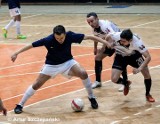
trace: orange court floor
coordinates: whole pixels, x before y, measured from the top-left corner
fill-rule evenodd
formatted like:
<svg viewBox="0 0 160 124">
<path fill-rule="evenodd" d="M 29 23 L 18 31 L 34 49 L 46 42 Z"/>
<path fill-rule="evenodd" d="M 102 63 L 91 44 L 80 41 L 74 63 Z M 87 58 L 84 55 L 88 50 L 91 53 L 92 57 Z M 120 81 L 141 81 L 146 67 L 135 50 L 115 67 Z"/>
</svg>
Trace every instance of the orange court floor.
<svg viewBox="0 0 160 124">
<path fill-rule="evenodd" d="M 67 30 L 88 34 L 91 34 L 91 30 L 85 20 L 85 14 L 63 14 L 65 15 L 57 14 L 45 14 L 41 15 L 23 14 L 21 27 L 23 34 L 27 34 L 27 39 L 23 40 L 17 40 L 15 37 L 15 28 L 11 28 L 8 32 L 8 36 L 7 40 L 0 36 L 0 56 L 1 60 L 0 65 L 0 96 L 8 110 L 8 115 L 7 117 L 0 115 L 0 124 L 54 124 L 74 124 L 72 123 L 81 124 L 156 124 L 160 123 L 159 115 L 160 113 L 160 80 L 159 76 L 160 68 L 160 42 L 158 42 L 160 38 L 159 34 L 160 30 L 160 24 L 158 20 L 160 15 L 134 15 L 124 14 L 120 15 L 112 14 L 100 14 L 98 18 L 105 19 L 109 19 L 117 23 L 120 28 L 129 28 L 141 36 L 145 44 L 148 48 L 152 58 L 151 62 L 149 63 L 149 67 L 152 78 L 152 86 L 151 93 L 156 100 L 155 104 L 146 102 L 144 80 L 141 74 L 132 75 L 132 67 L 128 67 L 128 72 L 129 78 L 132 82 L 131 89 L 128 95 L 124 96 L 122 92 L 118 92 L 119 85 L 114 84 L 110 81 L 111 73 L 111 69 L 113 61 L 113 57 L 106 57 L 103 62 L 103 66 L 102 79 L 103 83 L 102 87 L 94 90 L 97 100 L 99 104 L 99 108 L 96 110 L 91 109 L 87 96 L 87 94 L 80 79 L 74 77 L 69 80 L 59 75 L 54 79 L 52 79 L 45 83 L 27 102 L 23 113 L 18 115 L 14 114 L 13 110 L 15 106 L 19 102 L 28 86 L 32 84 L 36 78 L 45 61 L 46 49 L 43 47 L 32 49 L 19 55 L 15 63 L 12 62 L 10 57 L 14 52 L 27 44 L 51 34 L 54 26 L 58 24 L 61 24 L 65 26 Z M 92 83 L 95 79 L 94 66 L 93 43 L 92 41 L 82 41 L 84 42 L 80 45 L 73 44 L 72 51 L 74 57 L 87 71 Z M 85 104 L 84 108 L 82 112 L 74 112 L 71 108 L 71 102 L 73 98 L 81 98 L 84 100 Z M 1 29 L 8 21 L 8 15 L 4 14 L 1 14 L 3 17 L 0 23 Z"/>
</svg>

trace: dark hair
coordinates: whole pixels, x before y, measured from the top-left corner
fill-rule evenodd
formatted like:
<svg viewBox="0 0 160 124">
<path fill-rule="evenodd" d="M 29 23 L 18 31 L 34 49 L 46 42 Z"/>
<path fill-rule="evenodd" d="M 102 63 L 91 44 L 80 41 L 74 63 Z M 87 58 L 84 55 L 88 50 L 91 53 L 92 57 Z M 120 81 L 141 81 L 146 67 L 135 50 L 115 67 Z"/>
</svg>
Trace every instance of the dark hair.
<svg viewBox="0 0 160 124">
<path fill-rule="evenodd" d="M 53 30 L 53 34 L 62 35 L 60 34 L 65 34 L 66 32 L 64 26 L 60 25 L 56 25 L 58 26 L 55 26 Z"/>
<path fill-rule="evenodd" d="M 92 16 L 96 18 L 98 17 L 96 13 L 95 12 L 91 12 L 89 13 L 88 13 L 86 17 L 88 18 Z"/>
<path fill-rule="evenodd" d="M 127 40 L 128 41 L 132 39 L 133 38 L 133 34 L 131 30 L 129 29 L 125 29 L 125 31 L 124 29 L 120 35 L 120 37 Z"/>
</svg>

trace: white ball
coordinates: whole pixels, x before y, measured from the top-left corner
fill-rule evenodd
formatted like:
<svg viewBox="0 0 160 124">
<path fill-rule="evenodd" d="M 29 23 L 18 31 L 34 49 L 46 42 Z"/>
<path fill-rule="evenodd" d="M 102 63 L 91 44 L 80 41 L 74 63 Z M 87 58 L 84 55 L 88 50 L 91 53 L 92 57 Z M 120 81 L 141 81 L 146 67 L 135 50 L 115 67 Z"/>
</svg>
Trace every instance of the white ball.
<svg viewBox="0 0 160 124">
<path fill-rule="evenodd" d="M 78 112 L 82 111 L 84 107 L 84 103 L 82 99 L 78 98 L 76 98 L 72 100 L 71 105 L 72 109 L 77 112 Z"/>
</svg>

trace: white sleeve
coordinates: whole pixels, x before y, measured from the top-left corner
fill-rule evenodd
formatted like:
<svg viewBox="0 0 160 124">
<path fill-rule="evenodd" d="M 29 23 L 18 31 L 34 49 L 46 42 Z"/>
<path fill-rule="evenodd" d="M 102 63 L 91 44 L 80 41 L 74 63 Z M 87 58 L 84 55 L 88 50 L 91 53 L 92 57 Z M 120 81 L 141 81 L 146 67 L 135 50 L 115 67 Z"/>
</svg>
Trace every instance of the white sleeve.
<svg viewBox="0 0 160 124">
<path fill-rule="evenodd" d="M 133 36 L 133 49 L 135 49 L 141 53 L 145 52 L 146 50 L 147 52 L 147 49 L 143 43 L 141 39 L 142 38 L 137 37 L 139 36 L 135 34 Z"/>
</svg>

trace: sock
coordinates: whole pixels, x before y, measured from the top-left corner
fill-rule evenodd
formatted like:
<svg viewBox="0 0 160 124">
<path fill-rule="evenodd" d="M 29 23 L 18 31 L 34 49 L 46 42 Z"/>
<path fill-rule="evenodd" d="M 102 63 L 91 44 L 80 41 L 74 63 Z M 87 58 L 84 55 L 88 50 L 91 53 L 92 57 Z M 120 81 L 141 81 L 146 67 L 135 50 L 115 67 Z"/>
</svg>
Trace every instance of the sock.
<svg viewBox="0 0 160 124">
<path fill-rule="evenodd" d="M 95 97 L 93 93 L 93 91 L 91 85 L 92 85 L 90 79 L 88 78 L 84 80 L 82 80 L 83 84 L 85 87 L 88 93 L 89 98 L 94 98 Z"/>
<path fill-rule="evenodd" d="M 24 95 L 19 104 L 20 105 L 23 107 L 26 101 L 34 94 L 36 90 L 33 89 L 32 86 L 33 85 L 29 86 L 25 93 L 24 94 Z"/>
<path fill-rule="evenodd" d="M 11 21 L 10 19 L 10 21 L 5 27 L 6 31 L 7 30 L 12 26 L 13 26 L 15 22 L 13 18 Z"/>
<path fill-rule="evenodd" d="M 116 83 L 119 84 L 124 84 L 123 81 L 124 80 L 120 77 Z"/>
<path fill-rule="evenodd" d="M 102 61 L 99 61 L 95 60 L 95 71 L 96 77 L 96 81 L 101 82 L 101 77 L 102 65 Z"/>
<path fill-rule="evenodd" d="M 152 83 L 152 80 L 150 79 L 145 79 L 144 81 L 146 89 L 146 96 L 149 95 L 150 95 L 150 91 Z"/>
<path fill-rule="evenodd" d="M 128 70 L 124 70 L 122 73 L 123 80 L 127 80 L 126 81 L 128 80 L 127 71 Z"/>
<path fill-rule="evenodd" d="M 20 29 L 20 21 L 16 21 L 16 31 L 17 35 L 21 34 Z"/>
</svg>

